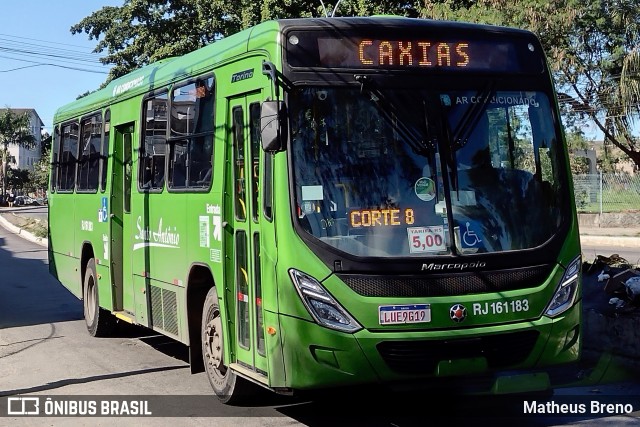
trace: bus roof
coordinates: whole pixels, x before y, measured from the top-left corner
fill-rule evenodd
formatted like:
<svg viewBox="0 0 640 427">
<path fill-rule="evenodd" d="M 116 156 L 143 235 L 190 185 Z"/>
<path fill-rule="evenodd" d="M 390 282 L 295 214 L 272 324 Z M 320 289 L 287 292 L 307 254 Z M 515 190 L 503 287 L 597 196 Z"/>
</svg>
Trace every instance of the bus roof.
<svg viewBox="0 0 640 427">
<path fill-rule="evenodd" d="M 506 34 L 532 35 L 531 32 L 512 28 L 451 21 L 445 21 L 394 16 L 373 16 L 369 17 L 306 18 L 286 19 L 267 21 L 227 37 L 179 57 L 166 58 L 131 72 L 110 82 L 106 87 L 61 107 L 55 112 L 54 123 L 58 123 L 81 115 L 90 113 L 112 103 L 165 87 L 174 82 L 183 80 L 193 75 L 201 74 L 211 69 L 217 64 L 238 56 L 251 50 L 261 49 L 279 53 L 278 47 L 280 31 L 295 27 L 339 30 L 355 29 L 373 24 L 390 28 L 405 28 L 413 26 L 417 28 L 431 28 L 443 31 L 447 30 L 462 29 Z"/>
<path fill-rule="evenodd" d="M 277 34 L 280 28 L 277 21 L 268 21 L 215 42 L 182 56 L 163 59 L 133 71 L 110 82 L 106 87 L 59 108 L 55 113 L 54 124 L 65 120 L 100 109 L 106 105 L 158 89 L 165 87 L 173 82 L 184 80 L 190 76 L 200 74 L 214 67 L 214 65 L 230 59 L 254 49 L 273 49 L 278 40 Z"/>
</svg>

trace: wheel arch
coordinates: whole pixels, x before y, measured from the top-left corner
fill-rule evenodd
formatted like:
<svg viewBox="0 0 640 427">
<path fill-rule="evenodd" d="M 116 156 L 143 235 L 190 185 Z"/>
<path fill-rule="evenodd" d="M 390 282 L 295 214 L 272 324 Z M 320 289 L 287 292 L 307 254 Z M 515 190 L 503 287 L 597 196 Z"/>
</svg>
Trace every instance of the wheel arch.
<svg viewBox="0 0 640 427">
<path fill-rule="evenodd" d="M 95 258 L 92 242 L 88 241 L 84 241 L 81 246 L 80 269 L 80 278 L 79 276 L 80 284 L 80 294 L 84 296 L 84 283 L 87 265 L 88 261 L 92 258 Z"/>
<path fill-rule="evenodd" d="M 198 373 L 204 371 L 202 352 L 201 326 L 203 307 L 206 296 L 210 289 L 216 286 L 211 270 L 208 265 L 197 263 L 193 263 L 190 269 L 187 281 L 186 297 L 187 320 L 189 343 L 189 354 L 191 373 Z"/>
</svg>

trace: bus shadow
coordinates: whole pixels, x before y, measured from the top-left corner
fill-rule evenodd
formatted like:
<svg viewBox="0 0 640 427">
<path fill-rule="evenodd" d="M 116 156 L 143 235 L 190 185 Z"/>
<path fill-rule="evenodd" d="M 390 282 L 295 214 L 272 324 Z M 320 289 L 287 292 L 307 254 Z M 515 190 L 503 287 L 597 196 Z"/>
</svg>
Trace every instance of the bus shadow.
<svg viewBox="0 0 640 427">
<path fill-rule="evenodd" d="M 8 249 L 11 243 L 4 235 L 0 240 L 0 329 L 78 320 L 83 318 L 82 303 L 56 280 L 49 274 L 46 249 L 36 249 L 36 245 Z M 6 231 L 1 228 L 0 237 Z"/>
<path fill-rule="evenodd" d="M 168 356 L 189 364 L 189 351 L 188 346 L 170 337 L 163 335 L 143 326 L 130 324 L 122 321 L 118 321 L 116 330 L 109 338 L 126 338 L 138 340 L 143 343 Z"/>
</svg>

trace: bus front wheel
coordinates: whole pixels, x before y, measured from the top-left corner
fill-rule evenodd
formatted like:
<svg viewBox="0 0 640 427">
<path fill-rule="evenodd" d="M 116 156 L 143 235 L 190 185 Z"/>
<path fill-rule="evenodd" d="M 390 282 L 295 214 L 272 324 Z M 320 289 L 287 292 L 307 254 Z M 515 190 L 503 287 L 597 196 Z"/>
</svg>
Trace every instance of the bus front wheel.
<svg viewBox="0 0 640 427">
<path fill-rule="evenodd" d="M 246 380 L 238 376 L 224 364 L 224 344 L 221 314 L 216 288 L 212 287 L 209 291 L 205 299 L 201 326 L 202 346 L 203 359 L 208 379 L 216 395 L 221 402 L 228 404 L 234 404 L 244 401 L 249 397 L 251 384 Z"/>
<path fill-rule="evenodd" d="M 89 334 L 95 337 L 103 337 L 111 334 L 115 326 L 115 320 L 112 314 L 99 306 L 98 285 L 97 275 L 96 270 L 95 261 L 93 258 L 88 261 L 84 279 L 83 300 L 84 316 Z"/>
</svg>

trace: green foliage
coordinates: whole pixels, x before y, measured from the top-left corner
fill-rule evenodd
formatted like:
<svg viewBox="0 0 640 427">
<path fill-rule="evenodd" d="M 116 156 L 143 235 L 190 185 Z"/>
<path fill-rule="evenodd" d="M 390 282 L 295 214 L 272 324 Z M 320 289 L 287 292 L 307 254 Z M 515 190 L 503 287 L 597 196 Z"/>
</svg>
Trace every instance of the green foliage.
<svg viewBox="0 0 640 427">
<path fill-rule="evenodd" d="M 417 1 L 369 0 L 349 0 L 325 2 L 326 10 L 318 0 L 266 0 L 262 2 L 243 0 L 232 2 L 220 0 L 125 0 L 121 7 L 106 6 L 71 27 L 72 34 L 83 33 L 98 41 L 95 52 L 107 54 L 100 61 L 113 65 L 108 81 L 142 66 L 170 56 L 182 55 L 265 20 L 280 18 L 316 17 L 335 11 L 335 16 L 362 16 L 385 14 L 440 19 L 461 20 L 473 22 L 526 28 L 539 35 L 554 74 L 566 123 L 572 123 L 586 118 L 593 121 L 609 141 L 640 166 L 640 147 L 631 133 L 633 121 L 640 116 L 640 25 L 640 8 L 637 0 L 560 0 L 551 2 L 540 0 L 432 0 Z"/>
<path fill-rule="evenodd" d="M 34 169 L 30 177 L 32 186 L 36 189 L 47 189 L 49 180 L 50 160 L 50 145 L 49 148 L 43 149 L 40 159 L 34 165 Z"/>
<path fill-rule="evenodd" d="M 7 107 L 0 115 L 0 144 L 1 164 L 0 173 L 2 176 L 2 194 L 6 194 L 7 184 L 7 178 L 9 177 L 8 164 L 9 146 L 14 145 L 22 146 L 28 148 L 32 148 L 35 144 L 36 140 L 31 132 L 29 115 L 27 113 L 20 115 Z"/>
<path fill-rule="evenodd" d="M 640 166 L 640 148 L 631 134 L 633 120 L 640 115 L 640 87 L 637 78 L 640 66 L 640 9 L 637 0 L 560 0 L 551 2 L 539 0 L 520 0 L 516 2 L 504 0 L 480 0 L 462 3 L 452 0 L 425 0 L 422 16 L 435 18 L 461 20 L 498 25 L 506 25 L 528 29 L 539 35 L 554 74 L 561 104 L 571 123 L 578 119 L 587 118 L 595 123 L 609 142 L 619 148 L 636 163 Z"/>
<path fill-rule="evenodd" d="M 583 156 L 576 155 L 576 151 L 590 149 L 589 144 L 581 130 L 577 129 L 574 129 L 566 133 L 566 141 L 569 152 L 569 160 L 572 174 L 589 174 L 589 160 Z"/>
<path fill-rule="evenodd" d="M 105 6 L 71 27 L 72 34 L 83 33 L 98 41 L 94 52 L 107 54 L 100 59 L 103 64 L 113 64 L 107 82 L 140 67 L 168 57 L 182 55 L 263 21 L 271 19 L 325 16 L 319 0 L 266 0 L 262 2 L 243 0 L 233 2 L 220 0 L 125 0 L 122 7 Z M 418 17 L 419 2 L 400 2 L 388 0 L 375 1 L 369 0 L 341 1 L 334 16 L 344 16 L 382 14 L 393 14 Z M 325 2 L 326 9 L 330 14 L 337 4 Z"/>
<path fill-rule="evenodd" d="M 32 185 L 29 170 L 16 168 L 16 169 L 11 168 L 7 170 L 7 182 L 8 186 L 14 189 L 22 189 L 28 192 L 32 191 Z"/>
</svg>

